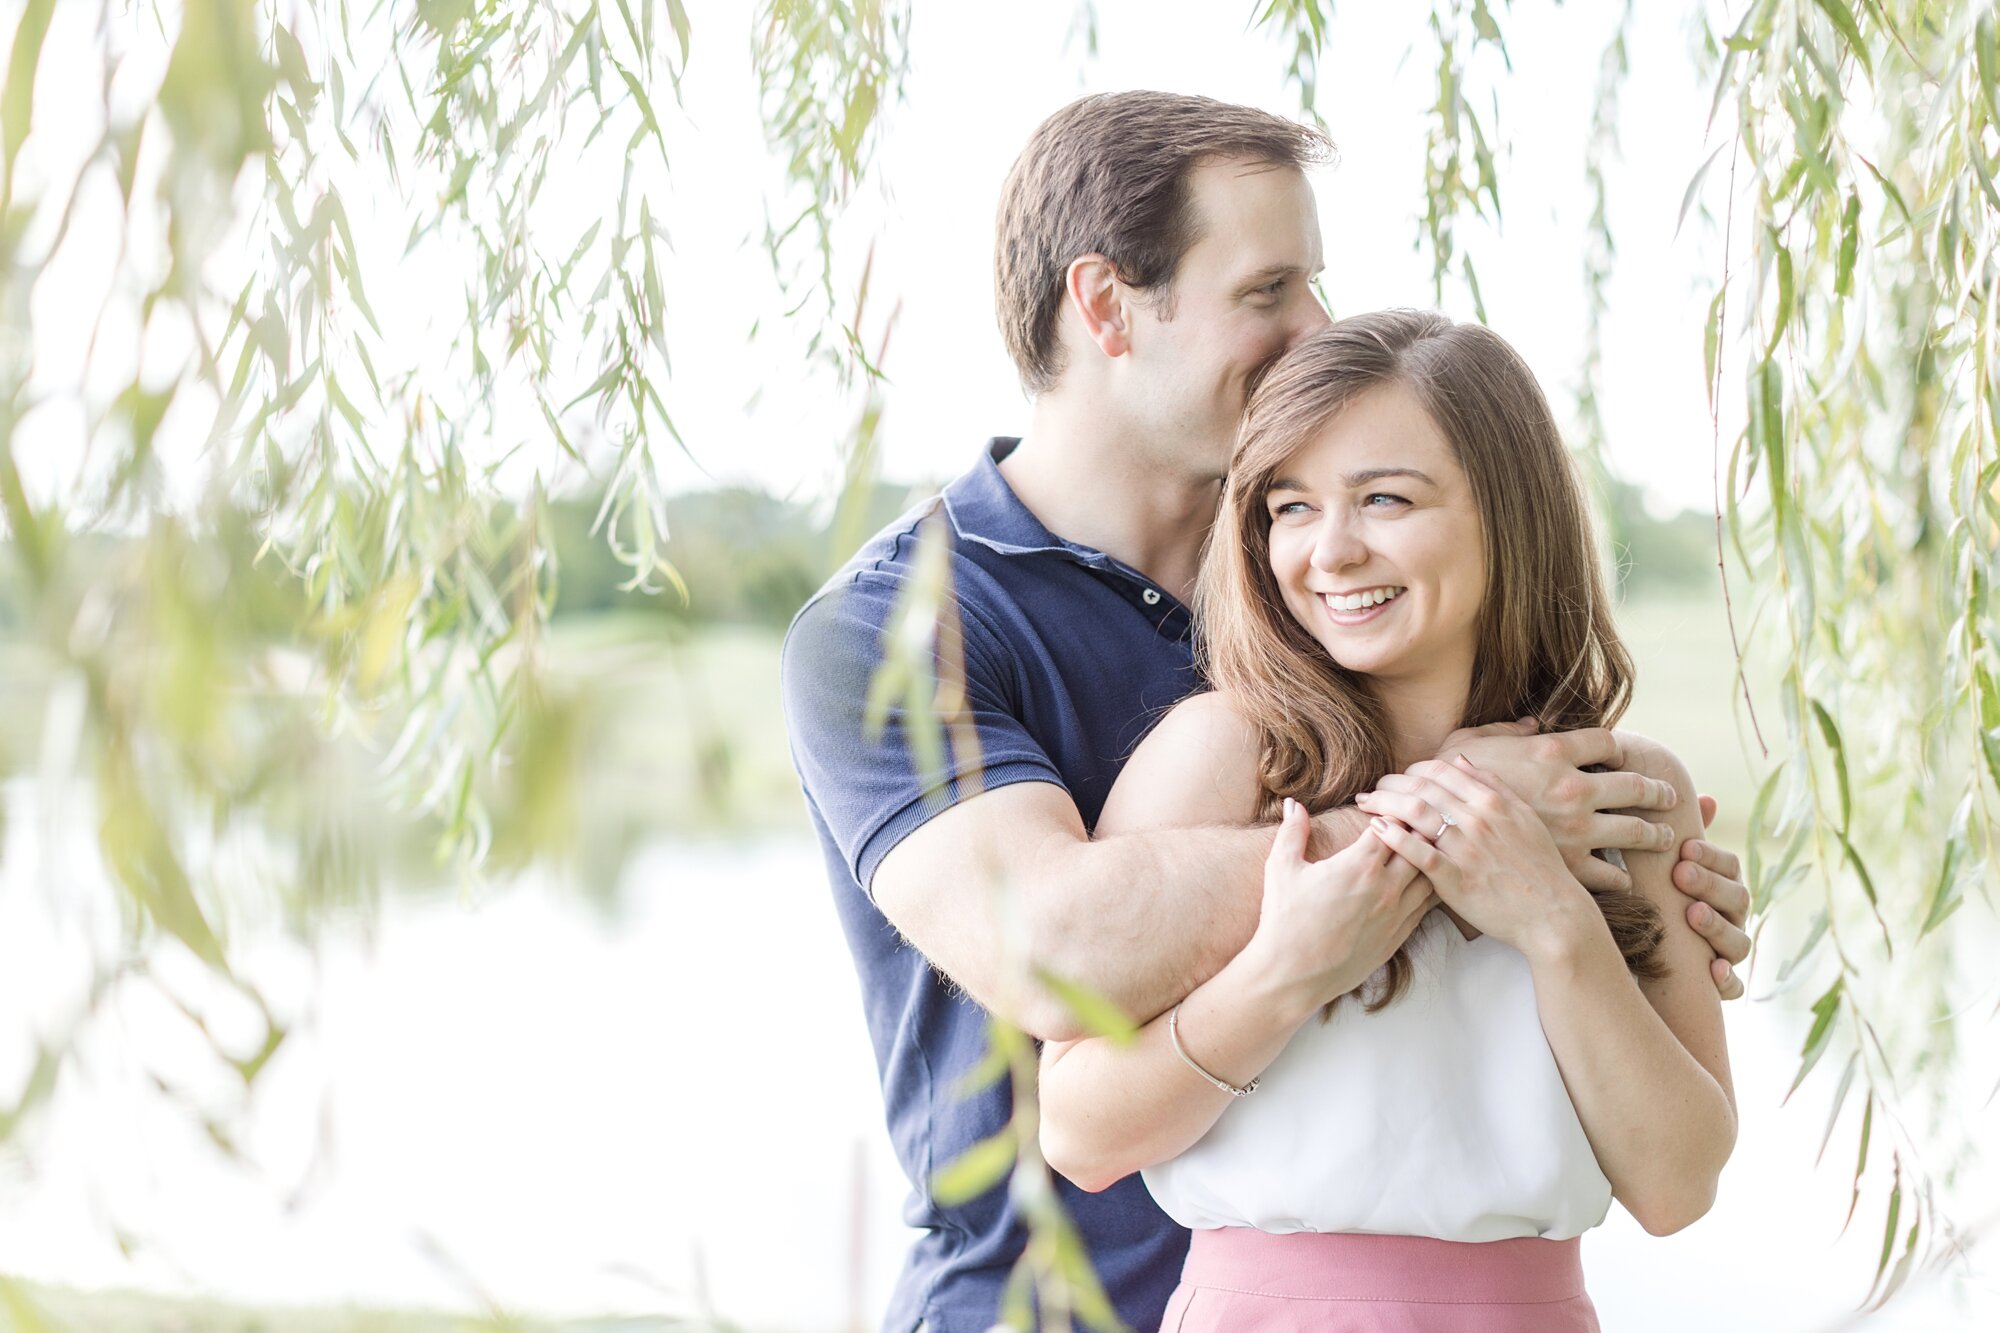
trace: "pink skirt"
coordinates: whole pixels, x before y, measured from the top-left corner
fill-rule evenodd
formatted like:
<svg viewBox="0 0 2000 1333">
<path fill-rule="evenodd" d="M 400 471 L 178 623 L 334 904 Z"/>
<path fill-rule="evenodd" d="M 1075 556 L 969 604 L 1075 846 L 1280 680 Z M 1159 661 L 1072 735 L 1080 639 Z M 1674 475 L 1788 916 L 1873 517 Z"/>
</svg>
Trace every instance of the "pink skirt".
<svg viewBox="0 0 2000 1333">
<path fill-rule="evenodd" d="M 1160 1333 L 1544 1333 L 1600 1333 L 1595 1310 L 1584 1289 L 1579 1240 L 1553 1241 L 1530 1237 L 1483 1243 L 1453 1242 L 1421 1237 L 1317 1233 L 1273 1234 L 1242 1228 L 1195 1230 L 1181 1280 L 1168 1305 Z"/>
</svg>

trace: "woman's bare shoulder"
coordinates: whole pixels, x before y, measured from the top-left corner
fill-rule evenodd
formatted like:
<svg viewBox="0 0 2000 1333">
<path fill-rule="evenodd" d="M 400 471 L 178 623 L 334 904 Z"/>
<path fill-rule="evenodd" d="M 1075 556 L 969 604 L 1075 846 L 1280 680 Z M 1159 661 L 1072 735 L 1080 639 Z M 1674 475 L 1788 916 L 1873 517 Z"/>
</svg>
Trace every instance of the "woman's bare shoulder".
<svg viewBox="0 0 2000 1333">
<path fill-rule="evenodd" d="M 1123 768 L 1096 826 L 1099 835 L 1159 828 L 1204 825 L 1249 825 L 1259 821 L 1262 736 L 1225 693 L 1206 690 L 1181 701 L 1156 724 Z"/>
</svg>

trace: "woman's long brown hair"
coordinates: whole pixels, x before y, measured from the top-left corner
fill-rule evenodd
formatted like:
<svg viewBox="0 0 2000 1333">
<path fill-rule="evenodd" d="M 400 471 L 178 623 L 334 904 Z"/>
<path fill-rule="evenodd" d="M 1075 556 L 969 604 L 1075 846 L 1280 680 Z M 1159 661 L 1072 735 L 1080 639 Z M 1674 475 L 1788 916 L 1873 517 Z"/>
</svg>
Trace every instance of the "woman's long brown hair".
<svg viewBox="0 0 2000 1333">
<path fill-rule="evenodd" d="M 1263 813 L 1272 818 L 1286 796 L 1315 813 L 1347 803 L 1395 769 L 1384 712 L 1364 676 L 1342 668 L 1288 612 L 1270 566 L 1267 488 L 1281 466 L 1361 394 L 1389 384 L 1409 390 L 1436 423 L 1470 482 L 1483 532 L 1488 580 L 1478 620 L 1475 669 L 1460 727 L 1535 716 L 1548 731 L 1613 725 L 1630 700 L 1633 667 L 1613 625 L 1586 505 L 1545 399 L 1531 371 L 1502 338 L 1478 325 L 1459 325 L 1435 313 L 1392 309 L 1343 319 L 1289 350 L 1262 378 L 1250 399 L 1196 586 L 1198 649 L 1206 678 L 1260 734 Z M 1661 977 L 1661 913 L 1636 892 L 1591 890 L 1632 973 Z M 1406 942 L 1364 1000 L 1371 1013 L 1403 994 L 1413 975 Z"/>
</svg>

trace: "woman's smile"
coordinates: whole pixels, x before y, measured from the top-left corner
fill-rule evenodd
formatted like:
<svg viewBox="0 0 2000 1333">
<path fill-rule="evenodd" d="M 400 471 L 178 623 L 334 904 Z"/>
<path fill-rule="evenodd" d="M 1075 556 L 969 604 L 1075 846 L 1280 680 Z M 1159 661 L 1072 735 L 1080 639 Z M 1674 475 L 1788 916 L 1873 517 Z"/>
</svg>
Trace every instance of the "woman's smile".
<svg viewBox="0 0 2000 1333">
<path fill-rule="evenodd" d="M 1393 608 L 1406 589 L 1396 585 L 1386 585 L 1345 593 L 1320 593 L 1320 600 L 1328 618 L 1336 625 L 1344 627 L 1360 626 L 1380 617 Z"/>
</svg>

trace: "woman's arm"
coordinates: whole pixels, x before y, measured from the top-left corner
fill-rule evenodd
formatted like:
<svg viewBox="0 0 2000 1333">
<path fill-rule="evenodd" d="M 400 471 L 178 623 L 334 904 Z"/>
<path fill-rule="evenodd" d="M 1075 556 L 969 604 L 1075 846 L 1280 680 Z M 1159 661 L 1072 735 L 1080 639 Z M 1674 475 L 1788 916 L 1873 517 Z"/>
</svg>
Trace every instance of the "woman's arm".
<svg viewBox="0 0 2000 1333">
<path fill-rule="evenodd" d="M 1233 1086 L 1247 1086 L 1282 1050 L 1298 1027 L 1325 1002 L 1358 984 L 1398 947 L 1434 900 L 1427 887 L 1376 839 L 1365 835 L 1330 859 L 1312 864 L 1304 860 L 1310 825 L 1302 809 L 1290 805 L 1267 864 L 1259 924 L 1248 945 L 1180 1005 L 1178 1022 L 1182 1046 L 1203 1069 Z M 1234 1098 L 1202 1078 L 1173 1050 L 1167 1016 L 1149 1021 L 1129 1046 L 1098 1038 L 1044 1045 L 1040 1081 L 1041 1149 L 1053 1168 L 1087 1190 L 1100 1190 L 1135 1171 L 1178 1154 L 1204 1135 Z M 1142 825 L 1254 819 L 1258 805 L 1257 738 L 1221 698 L 1206 694 L 1181 705 L 1163 721 L 1129 762 L 1105 810 L 1121 833 Z"/>
<path fill-rule="evenodd" d="M 1624 853 L 1635 890 L 1661 911 L 1666 933 L 1660 946 L 1665 975 L 1657 981 L 1631 977 L 1614 947 L 1607 951 L 1608 932 L 1577 936 L 1536 967 L 1535 984 L 1544 1028 L 1584 1127 L 1619 1200 L 1651 1234 L 1665 1235 L 1695 1222 L 1712 1206 L 1720 1172 L 1734 1148 L 1737 1120 L 1719 996 L 1710 973 L 1714 951 L 1683 917 L 1685 899 L 1669 880 L 1677 853 L 1672 849 Z M 1696 790 L 1685 766 L 1668 749 L 1642 737 L 1620 733 L 1626 768 L 1671 783 L 1680 798 L 1670 817 L 1679 844 L 1702 835 Z"/>
<path fill-rule="evenodd" d="M 1707 970 L 1713 952 L 1680 915 L 1680 897 L 1668 880 L 1678 842 L 1701 833 L 1695 790 L 1682 764 L 1662 747 L 1626 736 L 1627 765 L 1672 784 L 1681 797 L 1669 816 L 1677 841 L 1661 850 L 1625 853 L 1634 888 L 1661 910 L 1666 932 L 1661 945 L 1665 974 L 1659 981 L 1634 980 L 1594 903 L 1560 866 L 1560 857 L 1525 806 L 1468 768 L 1446 763 L 1420 766 L 1430 787 L 1422 799 L 1460 821 L 1433 845 L 1398 823 L 1383 836 L 1431 878 L 1441 896 L 1471 922 L 1517 948 L 1529 959 L 1543 1029 L 1596 1157 L 1622 1204 L 1653 1235 L 1674 1232 L 1699 1218 L 1713 1202 L 1717 1177 L 1734 1144 L 1736 1123 L 1718 995 Z M 1417 815 L 1414 827 L 1436 828 L 1435 816 Z"/>
</svg>

